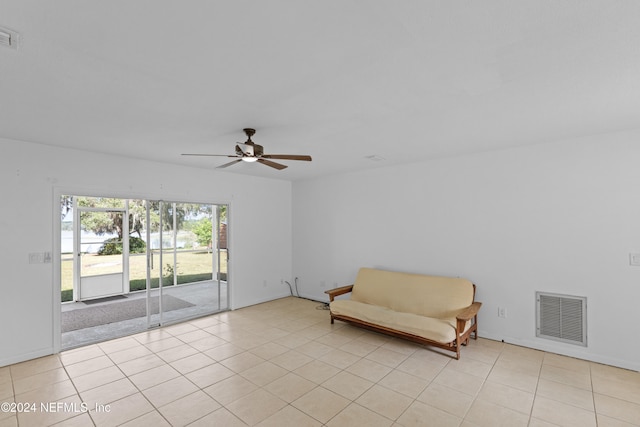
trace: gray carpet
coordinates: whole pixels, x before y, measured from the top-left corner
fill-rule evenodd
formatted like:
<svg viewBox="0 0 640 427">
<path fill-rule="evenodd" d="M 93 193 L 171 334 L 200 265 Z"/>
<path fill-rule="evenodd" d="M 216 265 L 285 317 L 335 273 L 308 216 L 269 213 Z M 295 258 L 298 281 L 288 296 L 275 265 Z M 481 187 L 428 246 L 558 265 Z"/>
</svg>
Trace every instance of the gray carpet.
<svg viewBox="0 0 640 427">
<path fill-rule="evenodd" d="M 137 298 L 135 299 L 115 302 L 108 304 L 64 312 L 61 313 L 61 329 L 63 333 L 76 330 L 127 320 L 143 317 L 146 317 L 146 298 Z M 169 295 L 163 295 L 163 311 L 166 312 L 190 307 L 194 306 L 191 303 Z M 159 297 L 155 296 L 150 298 L 151 313 L 159 313 Z"/>
</svg>

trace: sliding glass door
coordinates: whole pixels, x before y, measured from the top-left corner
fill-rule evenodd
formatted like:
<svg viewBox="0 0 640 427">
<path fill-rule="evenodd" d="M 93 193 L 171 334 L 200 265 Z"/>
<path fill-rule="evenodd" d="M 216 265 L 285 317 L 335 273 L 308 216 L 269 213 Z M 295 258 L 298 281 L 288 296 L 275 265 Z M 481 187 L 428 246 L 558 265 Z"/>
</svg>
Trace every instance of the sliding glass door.
<svg viewBox="0 0 640 427">
<path fill-rule="evenodd" d="M 205 314 L 220 311 L 228 308 L 226 285 L 227 276 L 226 263 L 227 259 L 226 236 L 226 227 L 223 222 L 226 218 L 226 206 L 164 201 L 147 201 L 148 211 L 147 258 L 148 322 L 150 327 L 172 323 Z"/>
<path fill-rule="evenodd" d="M 61 243 L 62 348 L 65 349 L 143 331 L 147 329 L 225 310 L 229 308 L 227 286 L 227 205 L 135 199 L 110 199 L 97 197 L 63 196 L 61 203 L 62 210 Z"/>
</svg>

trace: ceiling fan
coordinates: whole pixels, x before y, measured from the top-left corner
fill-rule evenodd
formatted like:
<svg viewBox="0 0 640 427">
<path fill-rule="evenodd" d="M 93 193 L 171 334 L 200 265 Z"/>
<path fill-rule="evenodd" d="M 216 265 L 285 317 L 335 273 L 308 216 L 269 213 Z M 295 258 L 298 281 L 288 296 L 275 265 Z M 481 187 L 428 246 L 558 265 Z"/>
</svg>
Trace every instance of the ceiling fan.
<svg viewBox="0 0 640 427">
<path fill-rule="evenodd" d="M 181 154 L 184 156 L 216 156 L 233 158 L 237 159 L 217 167 L 218 168 L 225 168 L 242 161 L 247 162 L 258 162 L 276 169 L 281 170 L 287 168 L 287 166 L 268 159 L 295 160 L 308 161 L 312 160 L 311 156 L 305 155 L 270 154 L 264 154 L 263 146 L 254 143 L 250 138 L 256 133 L 255 129 L 245 127 L 244 131 L 248 138 L 246 142 L 242 143 L 237 143 L 235 149 L 236 155 L 206 154 Z"/>
</svg>

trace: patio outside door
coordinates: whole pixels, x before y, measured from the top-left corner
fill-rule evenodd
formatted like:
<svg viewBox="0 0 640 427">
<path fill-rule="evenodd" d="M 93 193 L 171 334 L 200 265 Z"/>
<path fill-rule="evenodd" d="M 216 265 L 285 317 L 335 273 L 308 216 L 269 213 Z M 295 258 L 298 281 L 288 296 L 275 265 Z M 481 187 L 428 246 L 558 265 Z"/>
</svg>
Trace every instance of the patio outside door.
<svg viewBox="0 0 640 427">
<path fill-rule="evenodd" d="M 109 224 L 104 226 L 110 230 L 121 229 L 124 235 L 128 235 L 128 224 L 124 209 L 100 208 L 82 208 L 78 207 L 75 211 L 76 217 L 76 243 L 75 254 L 79 261 L 75 265 L 78 283 L 74 287 L 76 293 L 73 300 L 78 301 L 89 300 L 128 293 L 128 286 L 125 288 L 125 261 L 128 250 L 128 242 L 116 234 L 107 240 L 104 235 L 97 235 L 89 231 L 96 222 Z"/>
</svg>

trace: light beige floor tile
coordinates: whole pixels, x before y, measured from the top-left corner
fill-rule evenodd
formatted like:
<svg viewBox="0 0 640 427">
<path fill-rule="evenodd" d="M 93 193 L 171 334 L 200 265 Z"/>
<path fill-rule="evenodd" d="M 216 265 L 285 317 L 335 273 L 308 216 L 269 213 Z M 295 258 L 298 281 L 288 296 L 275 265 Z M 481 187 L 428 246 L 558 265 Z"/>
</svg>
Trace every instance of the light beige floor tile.
<svg viewBox="0 0 640 427">
<path fill-rule="evenodd" d="M 79 377 L 80 376 L 107 368 L 115 366 L 115 365 L 108 356 L 100 356 L 95 358 L 85 361 L 66 366 L 65 368 L 71 378 Z"/>
<path fill-rule="evenodd" d="M 136 386 L 139 390 L 144 390 L 164 382 L 180 376 L 180 373 L 168 365 L 162 365 L 130 376 L 129 378 Z"/>
<path fill-rule="evenodd" d="M 356 426 L 379 427 L 387 427 L 392 425 L 393 421 L 355 403 L 352 403 L 328 422 L 325 426 L 332 427 L 351 427 Z"/>
<path fill-rule="evenodd" d="M 273 342 L 282 345 L 290 349 L 294 349 L 311 341 L 310 337 L 307 337 L 302 334 L 290 334 L 277 339 Z"/>
<path fill-rule="evenodd" d="M 597 422 L 598 427 L 637 427 L 640 425 L 639 423 L 633 424 L 617 419 L 613 418 L 600 414 L 596 414 Z"/>
<path fill-rule="evenodd" d="M 398 370 L 393 370 L 378 382 L 378 384 L 412 398 L 415 398 L 421 394 L 430 382 L 419 377 L 414 376 Z"/>
<path fill-rule="evenodd" d="M 129 376 L 138 373 L 142 372 L 155 367 L 161 366 L 166 364 L 164 361 L 154 354 L 151 354 L 146 356 L 141 357 L 125 362 L 118 364 L 119 369 L 123 371 L 125 375 Z"/>
<path fill-rule="evenodd" d="M 63 367 L 62 363 L 57 355 L 53 355 L 51 356 L 47 356 L 27 361 L 10 366 L 11 376 L 15 380 L 24 378 Z"/>
<path fill-rule="evenodd" d="M 105 355 L 104 351 L 97 345 L 91 345 L 86 347 L 81 347 L 72 351 L 67 351 L 60 353 L 60 359 L 64 365 L 68 365 L 87 360 L 97 357 Z"/>
<path fill-rule="evenodd" d="M 241 348 L 229 343 L 230 344 L 224 344 L 202 352 L 207 355 L 207 356 L 219 362 L 226 359 L 239 354 L 245 352 L 245 350 Z"/>
<path fill-rule="evenodd" d="M 498 405 L 526 414 L 530 414 L 534 399 L 534 394 L 530 393 L 491 381 L 486 381 L 483 386 L 477 397 L 478 400 L 483 400 Z"/>
<path fill-rule="evenodd" d="M 313 418 L 324 424 L 348 406 L 351 402 L 343 397 L 331 391 L 319 386 L 292 402 L 291 405 Z"/>
<path fill-rule="evenodd" d="M 154 330 L 146 331 L 132 336 L 134 339 L 142 344 L 147 344 L 167 338 L 174 337 L 164 329 L 156 329 Z"/>
<path fill-rule="evenodd" d="M 176 427 L 181 426 L 185 426 L 207 415 L 221 407 L 222 406 L 201 390 L 198 390 L 197 392 L 183 397 L 166 405 L 160 407 L 158 410 L 167 420 L 171 425 Z"/>
<path fill-rule="evenodd" d="M 345 371 L 342 371 L 322 384 L 323 387 L 340 395 L 350 400 L 355 400 L 374 385 L 374 383 L 370 381 L 358 376 Z"/>
<path fill-rule="evenodd" d="M 287 373 L 287 374 L 266 385 L 264 388 L 271 393 L 288 403 L 292 402 L 313 389 L 318 385 L 293 373 Z"/>
<path fill-rule="evenodd" d="M 251 393 L 234 401 L 225 407 L 244 422 L 249 425 L 254 425 L 266 419 L 274 414 L 287 405 L 285 401 L 262 389 L 259 389 Z"/>
<path fill-rule="evenodd" d="M 590 362 L 574 358 L 556 354 L 550 353 L 545 353 L 543 361 L 543 365 L 548 365 L 573 371 L 578 372 L 586 373 L 590 373 Z"/>
<path fill-rule="evenodd" d="M 189 344 L 182 344 L 175 347 L 160 351 L 154 353 L 166 363 L 171 363 L 189 356 L 199 353 L 200 352 Z"/>
<path fill-rule="evenodd" d="M 299 410 L 289 405 L 287 405 L 276 413 L 257 424 L 258 427 L 278 427 L 285 426 L 308 427 L 317 427 L 322 426 L 320 422 L 305 414 Z"/>
<path fill-rule="evenodd" d="M 266 361 L 257 365 L 242 372 L 241 375 L 250 381 L 260 386 L 264 386 L 287 374 L 289 371 L 268 361 Z"/>
<path fill-rule="evenodd" d="M 98 346 L 107 354 L 109 354 L 132 349 L 141 346 L 141 345 L 138 341 L 131 337 L 126 337 L 99 343 Z"/>
<path fill-rule="evenodd" d="M 14 390 L 13 389 L 13 382 L 10 381 L 6 382 L 0 383 L 0 402 L 4 399 L 8 399 L 9 397 L 13 397 Z"/>
<path fill-rule="evenodd" d="M 85 411 L 82 406 L 82 401 L 78 395 L 74 395 L 55 402 L 41 402 L 45 405 L 46 410 L 39 404 L 35 411 L 17 413 L 19 427 L 34 427 L 49 426 L 70 418 L 80 415 Z"/>
<path fill-rule="evenodd" d="M 594 393 L 606 395 L 628 401 L 636 404 L 640 404 L 640 377 L 637 382 L 630 379 L 623 380 L 614 378 L 607 378 L 600 376 L 592 377 L 592 384 Z"/>
<path fill-rule="evenodd" d="M 344 369 L 361 359 L 361 357 L 345 351 L 338 349 L 334 349 L 317 359 L 336 367 L 340 369 Z"/>
<path fill-rule="evenodd" d="M 115 363 L 118 364 L 133 360 L 135 359 L 153 354 L 150 350 L 143 345 L 139 345 L 131 348 L 115 352 L 109 354 L 109 358 Z"/>
<path fill-rule="evenodd" d="M 142 392 L 147 399 L 157 408 L 190 394 L 198 390 L 198 387 L 184 377 L 177 377 L 177 378 L 167 381 L 143 391 Z"/>
<path fill-rule="evenodd" d="M 258 365 L 265 360 L 247 351 L 244 352 L 236 355 L 223 360 L 224 361 L 218 362 L 236 373 L 240 373 L 248 369 Z"/>
<path fill-rule="evenodd" d="M 204 388 L 235 375 L 234 372 L 218 363 L 216 363 L 186 374 L 186 378 L 201 388 Z"/>
<path fill-rule="evenodd" d="M 184 375 L 190 372 L 194 371 L 212 364 L 216 363 L 216 361 L 202 353 L 198 353 L 188 356 L 170 363 L 171 366 L 182 374 Z"/>
<path fill-rule="evenodd" d="M 409 407 L 398 419 L 398 424 L 407 427 L 433 426 L 444 427 L 457 427 L 461 424 L 462 419 L 454 415 L 425 404 L 421 402 L 415 401 Z"/>
<path fill-rule="evenodd" d="M 314 360 L 306 364 L 297 368 L 293 372 L 317 384 L 321 384 L 341 371 L 335 367 L 318 360 Z"/>
<path fill-rule="evenodd" d="M 1 412 L 0 415 L 0 427 L 18 427 L 18 420 L 17 415 L 13 414 L 6 414 L 7 416 L 3 418 L 3 414 Z"/>
<path fill-rule="evenodd" d="M 154 410 L 153 406 L 146 400 L 142 394 L 137 393 L 109 404 L 109 411 L 90 411 L 90 416 L 98 427 L 106 426 L 118 426 L 141 416 Z"/>
<path fill-rule="evenodd" d="M 588 390 L 592 390 L 591 376 L 589 371 L 583 372 L 565 369 L 550 365 L 544 365 L 541 370 L 540 378 L 549 380 Z"/>
<path fill-rule="evenodd" d="M 491 372 L 487 378 L 487 380 L 493 381 L 505 385 L 530 393 L 535 393 L 538 381 L 538 376 L 528 374 L 521 371 L 513 370 L 505 368 L 500 368 L 495 365 Z"/>
<path fill-rule="evenodd" d="M 594 393 L 595 404 L 596 412 L 603 415 L 630 423 L 640 424 L 640 405 L 623 400 L 600 394 Z"/>
<path fill-rule="evenodd" d="M 210 427 L 214 426 L 227 427 L 246 427 L 246 424 L 225 408 L 222 407 L 199 419 L 190 424 L 189 427 Z"/>
<path fill-rule="evenodd" d="M 536 395 L 561 402 L 587 410 L 594 411 L 594 399 L 591 391 L 552 381 L 543 379 L 540 379 L 537 388 Z"/>
<path fill-rule="evenodd" d="M 314 360 L 313 358 L 305 354 L 301 353 L 296 350 L 290 350 L 286 352 L 271 359 L 270 361 L 275 364 L 285 369 L 292 371 Z"/>
<path fill-rule="evenodd" d="M 252 349 L 250 352 L 265 360 L 269 360 L 286 352 L 289 351 L 289 347 L 272 342 L 267 343 Z"/>
<path fill-rule="evenodd" d="M 218 402 L 225 406 L 240 398 L 245 396 L 257 390 L 258 386 L 247 380 L 241 376 L 237 374 L 220 381 L 204 389 L 204 391 Z"/>
<path fill-rule="evenodd" d="M 55 424 L 55 427 L 80 427 L 93 426 L 93 421 L 92 421 L 88 412 L 81 414 L 65 420 L 59 423 Z M 2 425 L 0 422 L 0 426 Z"/>
<path fill-rule="evenodd" d="M 555 401 L 540 396 L 536 396 L 531 416 L 548 422 L 568 427 L 585 427 L 596 426 L 596 420 L 594 412 L 586 410 L 560 402 Z"/>
<path fill-rule="evenodd" d="M 330 346 L 334 348 L 339 348 L 344 345 L 354 340 L 348 336 L 335 333 L 330 333 L 320 337 L 315 340 L 322 344 Z"/>
<path fill-rule="evenodd" d="M 340 347 L 341 350 L 346 351 L 353 354 L 357 356 L 364 357 L 370 353 L 374 351 L 380 347 L 361 341 L 355 340 L 351 340 L 345 344 Z"/>
<path fill-rule="evenodd" d="M 508 358 L 518 360 L 527 359 L 531 362 L 537 362 L 541 363 L 543 361 L 545 353 L 542 351 L 520 346 L 508 344 L 505 343 L 501 354 L 501 358 Z"/>
<path fill-rule="evenodd" d="M 181 335 L 198 330 L 200 329 L 190 323 L 181 323 L 163 328 L 167 332 L 174 336 L 178 337 Z"/>
<path fill-rule="evenodd" d="M 443 369 L 436 377 L 433 381 L 435 383 L 446 386 L 455 390 L 474 396 L 479 392 L 485 380 L 483 378 L 474 376 L 454 370 Z"/>
<path fill-rule="evenodd" d="M 311 341 L 296 348 L 296 351 L 315 359 L 318 359 L 334 349 L 330 346 L 320 343 L 316 341 Z"/>
<path fill-rule="evenodd" d="M 366 358 L 375 362 L 379 363 L 383 365 L 391 368 L 395 368 L 408 358 L 408 355 L 391 350 L 384 347 L 380 347 L 367 355 Z"/>
<path fill-rule="evenodd" d="M 436 383 L 431 383 L 417 398 L 417 400 L 428 405 L 448 413 L 457 417 L 464 417 L 473 403 L 474 397 L 469 395 Z"/>
<path fill-rule="evenodd" d="M 30 391 L 45 387 L 58 382 L 69 380 L 69 378 L 64 368 L 58 368 L 18 379 L 13 381 L 15 394 L 18 395 Z"/>
<path fill-rule="evenodd" d="M 469 358 L 480 362 L 489 364 L 493 365 L 499 357 L 501 351 L 491 348 L 478 345 L 469 345 L 462 349 L 462 356 L 465 359 Z"/>
<path fill-rule="evenodd" d="M 59 382 L 45 385 L 45 386 L 15 396 L 15 402 L 31 402 L 39 405 L 42 402 L 46 402 L 57 401 L 77 394 L 76 389 L 71 380 L 66 380 Z"/>
<path fill-rule="evenodd" d="M 531 417 L 529 423 L 529 427 L 560 427 L 556 424 L 553 424 L 546 421 Z"/>
<path fill-rule="evenodd" d="M 201 329 L 197 329 L 195 330 L 181 334 L 177 337 L 182 341 L 189 344 L 190 343 L 201 340 L 209 338 L 216 338 L 216 341 L 224 341 Z"/>
<path fill-rule="evenodd" d="M 412 403 L 413 399 L 379 385 L 374 385 L 358 398 L 355 402 L 366 408 L 371 410 L 383 416 L 392 420 L 396 420 Z"/>
<path fill-rule="evenodd" d="M 508 427 L 526 427 L 528 424 L 529 416 L 513 410 L 488 402 L 476 399 L 467 413 L 464 419 L 469 422 L 480 427 L 497 427 L 501 426 Z"/>
<path fill-rule="evenodd" d="M 424 346 L 418 344 L 404 339 L 397 338 L 388 341 L 380 347 L 399 353 L 406 355 L 408 357 L 412 355 L 417 351 L 424 348 Z"/>
<path fill-rule="evenodd" d="M 195 341 L 189 342 L 189 345 L 199 351 L 203 352 L 228 343 L 228 342 L 216 336 L 210 335 L 212 334 L 207 334 L 208 336 L 204 338 Z"/>
<path fill-rule="evenodd" d="M 107 368 L 86 374 L 72 379 L 73 383 L 79 392 L 81 392 L 115 381 L 125 378 L 125 376 L 117 366 L 112 366 Z"/>
<path fill-rule="evenodd" d="M 137 418 L 131 420 L 123 424 L 122 423 L 122 427 L 172 427 L 162 415 L 158 411 L 154 410 L 143 415 Z M 83 427 L 92 424 L 85 424 Z"/>
<path fill-rule="evenodd" d="M 379 381 L 390 372 L 391 372 L 392 368 L 385 366 L 381 364 L 365 358 L 358 361 L 350 366 L 346 369 L 349 372 L 359 376 L 375 383 Z"/>
<path fill-rule="evenodd" d="M 185 343 L 172 335 L 171 337 L 165 338 L 159 339 L 161 340 L 154 341 L 144 344 L 148 349 L 155 353 L 164 350 L 176 347 Z"/>
<path fill-rule="evenodd" d="M 478 361 L 471 358 L 463 358 L 465 359 L 456 360 L 454 359 L 450 361 L 444 369 L 449 370 L 453 370 L 482 378 L 486 378 L 489 374 L 493 366 L 493 365 Z"/>
<path fill-rule="evenodd" d="M 129 379 L 125 378 L 80 393 L 82 400 L 89 405 L 89 407 L 93 408 L 97 405 L 104 405 L 134 394 L 138 393 L 138 390 Z"/>
<path fill-rule="evenodd" d="M 493 369 L 496 370 L 516 372 L 534 377 L 538 377 L 542 368 L 542 364 L 541 361 L 534 360 L 532 361 L 528 359 L 508 358 L 501 355 L 495 363 Z"/>
<path fill-rule="evenodd" d="M 395 369 L 423 379 L 429 381 L 433 380 L 442 370 L 447 365 L 440 362 L 435 362 L 419 357 L 412 357 L 414 356 L 408 358 Z"/>
</svg>

